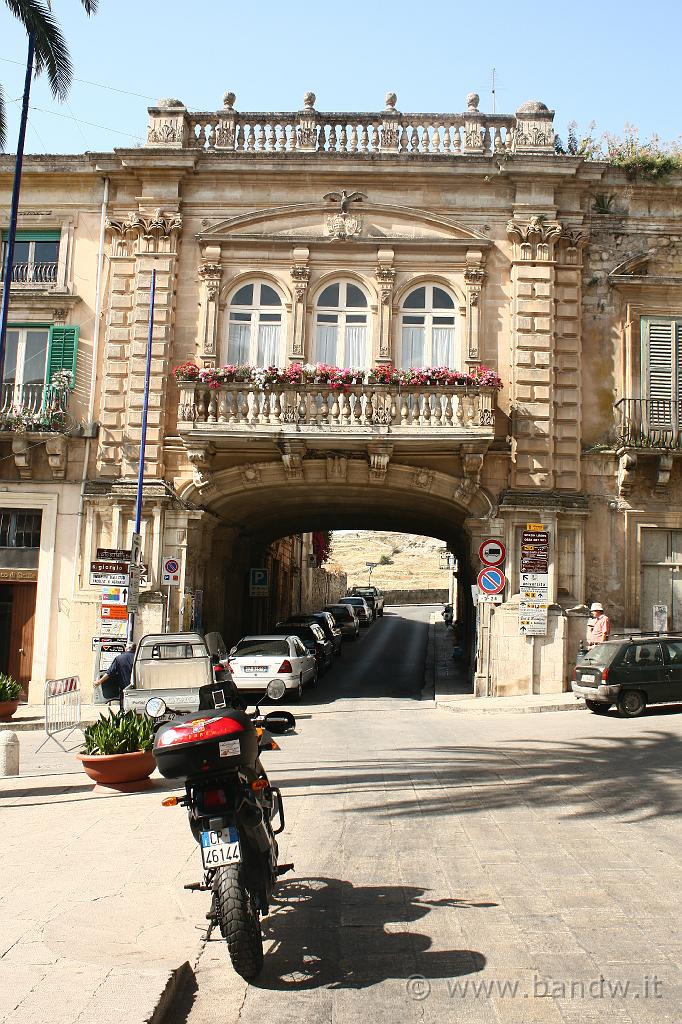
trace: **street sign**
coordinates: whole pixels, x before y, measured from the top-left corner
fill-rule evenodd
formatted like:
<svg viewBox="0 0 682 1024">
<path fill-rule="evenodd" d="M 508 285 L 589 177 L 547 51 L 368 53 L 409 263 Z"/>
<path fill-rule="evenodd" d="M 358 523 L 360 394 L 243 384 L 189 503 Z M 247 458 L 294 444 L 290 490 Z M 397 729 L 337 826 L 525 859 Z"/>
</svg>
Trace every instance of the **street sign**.
<svg viewBox="0 0 682 1024">
<path fill-rule="evenodd" d="M 96 560 L 90 562 L 90 585 L 95 585 L 104 586 L 108 585 L 117 586 L 127 586 L 129 581 L 128 563 L 111 560 Z"/>
<path fill-rule="evenodd" d="M 544 636 L 547 632 L 549 597 L 549 531 L 545 523 L 527 523 L 521 537 L 520 570 L 519 633 L 523 636 Z"/>
<path fill-rule="evenodd" d="M 479 590 L 482 594 L 490 594 L 492 595 L 501 594 L 506 584 L 506 578 L 503 571 L 495 567 L 487 567 L 479 572 L 477 579 L 477 583 Z"/>
<path fill-rule="evenodd" d="M 131 548 L 129 561 L 134 564 L 140 563 L 142 550 L 142 538 L 140 533 L 133 533 L 131 543 Z"/>
<path fill-rule="evenodd" d="M 101 595 L 102 603 L 112 605 L 119 604 L 126 605 L 128 602 L 128 587 L 114 586 L 103 586 Z"/>
<path fill-rule="evenodd" d="M 179 586 L 180 580 L 180 559 L 176 556 L 166 556 L 163 561 L 162 572 L 162 585 L 169 586 Z"/>
<path fill-rule="evenodd" d="M 266 597 L 269 593 L 269 570 L 262 568 L 251 568 L 249 571 L 249 597 Z"/>
<path fill-rule="evenodd" d="M 527 531 L 542 532 L 547 530 L 546 524 L 542 523 L 527 523 L 526 526 Z"/>
<path fill-rule="evenodd" d="M 498 605 L 503 602 L 503 594 L 484 594 L 480 592 L 477 599 L 477 604 L 491 604 Z"/>
<path fill-rule="evenodd" d="M 484 565 L 493 566 L 498 566 L 502 564 L 506 557 L 506 549 L 504 544 L 496 538 L 488 538 L 479 546 L 479 558 Z"/>
<path fill-rule="evenodd" d="M 103 620 L 117 620 L 126 621 L 128 616 L 127 608 L 122 605 L 112 605 L 102 604 L 100 607 L 100 618 Z"/>
<path fill-rule="evenodd" d="M 136 564 L 131 563 L 130 570 L 130 582 L 128 590 L 128 612 L 136 612 L 139 607 L 139 597 L 141 574 L 141 566 Z"/>
<path fill-rule="evenodd" d="M 95 645 L 93 637 L 93 647 L 95 651 L 99 650 L 99 672 L 103 673 L 107 671 L 118 654 L 125 652 L 125 642 L 117 641 L 100 640 L 99 644 Z"/>
<path fill-rule="evenodd" d="M 105 561 L 128 562 L 131 560 L 131 550 L 119 548 L 114 549 L 102 548 L 96 548 L 96 554 L 97 560 Z"/>
<path fill-rule="evenodd" d="M 668 629 L 668 605 L 657 604 L 652 607 L 653 619 L 653 628 L 654 632 L 660 632 L 665 633 Z"/>
<path fill-rule="evenodd" d="M 127 636 L 127 619 L 123 619 L 119 620 L 115 619 L 105 620 L 100 619 L 97 629 L 101 638 L 112 639 L 125 639 Z"/>
</svg>

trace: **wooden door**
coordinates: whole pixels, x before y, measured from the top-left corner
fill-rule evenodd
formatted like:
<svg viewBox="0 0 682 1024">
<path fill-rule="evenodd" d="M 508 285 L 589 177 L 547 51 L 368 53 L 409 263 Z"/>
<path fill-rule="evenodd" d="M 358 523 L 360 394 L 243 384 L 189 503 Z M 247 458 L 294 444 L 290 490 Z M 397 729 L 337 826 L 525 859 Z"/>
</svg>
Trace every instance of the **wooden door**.
<svg viewBox="0 0 682 1024">
<path fill-rule="evenodd" d="M 37 585 L 33 583 L 13 583 L 12 588 L 12 608 L 10 632 L 10 645 L 8 663 L 8 674 L 21 683 L 26 695 L 32 672 L 34 637 L 34 625 Z"/>
<path fill-rule="evenodd" d="M 675 631 L 682 631 L 682 530 L 662 530 L 649 528 L 642 531 L 641 576 L 641 629 L 651 629 L 653 624 L 653 605 L 665 605 L 668 610 L 668 629 Z"/>
</svg>

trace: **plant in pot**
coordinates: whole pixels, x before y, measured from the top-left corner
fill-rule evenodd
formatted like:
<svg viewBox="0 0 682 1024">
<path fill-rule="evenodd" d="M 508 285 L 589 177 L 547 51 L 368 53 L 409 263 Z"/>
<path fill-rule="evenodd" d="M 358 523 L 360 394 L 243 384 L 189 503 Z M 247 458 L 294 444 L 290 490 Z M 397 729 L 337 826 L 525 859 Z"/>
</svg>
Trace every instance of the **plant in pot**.
<svg viewBox="0 0 682 1024">
<path fill-rule="evenodd" d="M 5 721 L 10 720 L 16 711 L 23 691 L 22 686 L 10 676 L 0 672 L 0 720 Z"/>
<path fill-rule="evenodd" d="M 154 736 L 152 720 L 131 710 L 125 711 L 120 710 L 101 717 L 98 721 L 87 726 L 84 730 L 84 747 L 78 756 L 87 775 L 98 784 L 111 787 L 123 787 L 147 780 L 156 766 L 152 751 Z"/>
</svg>

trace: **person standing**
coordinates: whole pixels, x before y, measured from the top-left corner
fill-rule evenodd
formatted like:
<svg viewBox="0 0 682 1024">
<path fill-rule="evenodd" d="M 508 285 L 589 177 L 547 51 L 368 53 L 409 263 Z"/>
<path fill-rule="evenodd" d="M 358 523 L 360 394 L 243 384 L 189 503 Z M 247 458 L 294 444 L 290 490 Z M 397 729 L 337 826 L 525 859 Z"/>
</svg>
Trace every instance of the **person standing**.
<svg viewBox="0 0 682 1024">
<path fill-rule="evenodd" d="M 102 693 L 105 700 L 118 699 L 122 708 L 123 692 L 131 683 L 133 663 L 135 657 L 136 643 L 129 643 L 124 652 L 116 657 L 112 662 L 108 670 L 93 685 L 102 687 Z"/>
<path fill-rule="evenodd" d="M 587 633 L 586 637 L 588 649 L 604 642 L 610 638 L 610 621 L 608 617 L 605 613 L 603 605 L 598 602 L 593 602 L 590 608 L 590 618 L 587 624 Z"/>
</svg>

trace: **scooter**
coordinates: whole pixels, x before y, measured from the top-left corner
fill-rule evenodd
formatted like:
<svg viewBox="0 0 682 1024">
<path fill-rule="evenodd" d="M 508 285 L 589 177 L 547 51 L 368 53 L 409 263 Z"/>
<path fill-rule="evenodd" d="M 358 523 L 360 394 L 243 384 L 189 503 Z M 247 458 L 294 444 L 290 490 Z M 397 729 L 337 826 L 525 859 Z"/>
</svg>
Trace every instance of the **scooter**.
<svg viewBox="0 0 682 1024">
<path fill-rule="evenodd" d="M 184 886 L 187 890 L 211 892 L 212 902 L 207 917 L 211 927 L 217 925 L 225 939 L 234 970 L 246 980 L 255 979 L 264 964 L 260 917 L 268 914 L 278 877 L 293 868 L 293 864 L 279 864 L 277 838 L 286 825 L 280 789 L 271 785 L 260 758 L 263 751 L 279 749 L 271 734 L 285 733 L 295 727 L 295 717 L 284 710 L 261 715 L 258 701 L 252 713 L 228 705 L 199 711 L 162 724 L 156 733 L 153 751 L 160 774 L 169 779 L 185 779 L 185 796 L 163 799 L 163 806 L 183 806 L 187 809 L 190 829 L 202 852 L 203 880 Z M 269 681 L 265 694 L 272 700 L 281 700 L 287 690 L 281 678 Z M 228 696 L 224 690 L 215 688 L 218 702 Z M 158 709 L 147 708 L 148 714 Z"/>
<path fill-rule="evenodd" d="M 447 627 L 451 627 L 453 623 L 453 606 L 450 604 L 446 604 L 443 609 L 441 613 L 442 616 Z"/>
</svg>

